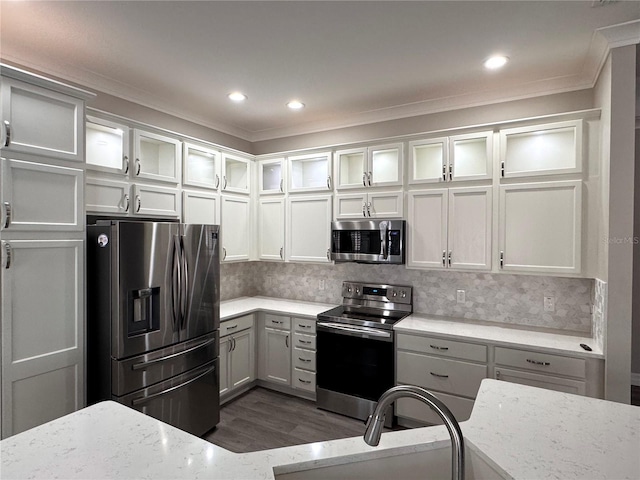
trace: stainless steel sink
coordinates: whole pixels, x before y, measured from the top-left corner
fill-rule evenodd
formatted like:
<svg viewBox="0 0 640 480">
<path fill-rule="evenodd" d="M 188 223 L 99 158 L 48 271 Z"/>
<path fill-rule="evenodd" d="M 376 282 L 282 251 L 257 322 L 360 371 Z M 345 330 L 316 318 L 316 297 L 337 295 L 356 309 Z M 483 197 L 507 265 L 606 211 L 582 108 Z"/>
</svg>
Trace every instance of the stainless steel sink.
<svg viewBox="0 0 640 480">
<path fill-rule="evenodd" d="M 372 451 L 353 456 L 299 463 L 274 467 L 274 475 L 277 480 L 341 480 L 350 479 L 383 480 L 397 479 L 408 480 L 442 479 L 447 480 L 451 479 L 451 445 L 443 445 L 442 447 L 416 452 L 400 454 L 394 454 L 392 450 Z M 479 479 L 486 480 L 503 480 L 508 477 L 502 474 L 481 457 L 474 449 L 466 447 L 465 452 L 466 459 L 465 480 Z"/>
</svg>

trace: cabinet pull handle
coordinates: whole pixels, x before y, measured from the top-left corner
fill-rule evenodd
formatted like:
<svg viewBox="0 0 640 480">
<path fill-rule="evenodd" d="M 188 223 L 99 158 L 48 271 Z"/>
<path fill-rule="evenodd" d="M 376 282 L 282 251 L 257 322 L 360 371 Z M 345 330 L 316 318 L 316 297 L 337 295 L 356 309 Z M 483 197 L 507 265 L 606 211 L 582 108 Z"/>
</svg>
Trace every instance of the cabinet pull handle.
<svg viewBox="0 0 640 480">
<path fill-rule="evenodd" d="M 273 320 L 271 320 L 272 323 L 280 325 L 281 324 L 283 324 L 283 321 Z"/>
<path fill-rule="evenodd" d="M 330 255 L 330 249 L 327 249 L 327 259 L 330 261 L 331 260 Z"/>
<path fill-rule="evenodd" d="M 226 190 L 227 186 L 227 178 L 225 174 L 223 177 L 223 190 Z"/>
<path fill-rule="evenodd" d="M 305 344 L 309 344 L 313 343 L 311 341 L 307 341 L 299 339 L 299 343 Z"/>
<path fill-rule="evenodd" d="M 311 362 L 311 359 L 307 359 L 300 357 L 298 357 L 299 360 L 303 362 L 307 363 Z"/>
<path fill-rule="evenodd" d="M 365 171 L 363 174 L 363 186 L 366 187 L 366 185 L 367 187 L 366 180 L 367 175 Z"/>
<path fill-rule="evenodd" d="M 226 249 L 227 248 L 223 247 L 223 260 L 227 259 L 226 258 Z"/>
<path fill-rule="evenodd" d="M 284 193 L 283 186 L 283 179 L 281 179 L 280 182 L 280 190 L 283 194 Z"/>
<path fill-rule="evenodd" d="M 500 268 L 503 268 L 504 266 L 504 251 L 500 251 Z"/>
<path fill-rule="evenodd" d="M 366 217 L 366 210 L 365 212 L 366 206 L 366 202 L 363 202 L 362 207 L 362 211 L 363 217 L 367 218 Z"/>
<path fill-rule="evenodd" d="M 313 326 L 309 325 L 300 324 L 298 325 L 302 328 L 310 328 Z"/>
<path fill-rule="evenodd" d="M 237 323 L 236 325 L 228 326 L 227 329 L 228 330 L 236 329 L 238 327 Z"/>
<path fill-rule="evenodd" d="M 442 172 L 442 180 L 446 182 L 447 180 L 447 166 L 445 165 L 443 165 Z"/>
<path fill-rule="evenodd" d="M 129 171 L 129 160 L 128 156 L 125 155 L 123 158 L 124 166 L 124 172 L 122 173 L 127 174 Z"/>
<path fill-rule="evenodd" d="M 431 348 L 437 350 L 444 351 L 448 351 L 449 349 L 449 347 L 442 347 L 434 345 L 430 345 Z"/>
<path fill-rule="evenodd" d="M 502 380 L 500 379 L 501 373 L 499 370 L 496 370 L 495 375 L 496 380 Z"/>
<path fill-rule="evenodd" d="M 443 251 L 442 256 L 442 266 L 445 267 L 446 267 L 446 263 L 447 255 L 446 251 Z"/>
<path fill-rule="evenodd" d="M 129 211 L 130 205 L 130 199 L 128 194 L 125 194 L 124 196 L 125 204 L 124 211 L 127 212 Z"/>
<path fill-rule="evenodd" d="M 371 186 L 371 184 L 372 172 L 369 172 L 368 175 L 368 185 Z"/>
<path fill-rule="evenodd" d="M 531 364 L 542 366 L 549 366 L 551 362 L 533 360 L 531 359 L 526 359 L 526 363 L 527 362 Z"/>
<path fill-rule="evenodd" d="M 453 171 L 453 166 L 451 163 L 449 166 L 449 181 L 452 181 Z"/>
<path fill-rule="evenodd" d="M 327 179 L 327 186 L 328 190 L 331 190 L 332 188 L 331 176 L 328 176 Z"/>
<path fill-rule="evenodd" d="M 141 206 L 141 199 L 140 195 L 136 195 L 136 200 L 137 204 L 136 213 L 140 212 Z"/>
<path fill-rule="evenodd" d="M 11 265 L 12 255 L 12 249 L 9 243 L 5 242 L 4 245 L 5 249 L 6 257 L 5 269 L 9 269 Z"/>
<path fill-rule="evenodd" d="M 12 208 L 10 202 L 4 202 L 5 216 L 4 228 L 6 229 L 10 227 L 11 222 L 12 218 Z"/>
<path fill-rule="evenodd" d="M 289 346 L 289 335 L 286 335 L 285 340 L 285 344 L 288 349 Z"/>
<path fill-rule="evenodd" d="M 220 183 L 220 178 L 218 174 L 216 174 L 215 179 L 215 188 L 217 189 L 219 187 Z"/>
<path fill-rule="evenodd" d="M 139 176 L 141 171 L 141 164 L 139 158 L 136 158 L 136 176 Z"/>
<path fill-rule="evenodd" d="M 283 247 L 281 247 L 280 250 L 280 258 L 283 259 L 284 259 L 283 254 Z"/>
<path fill-rule="evenodd" d="M 431 375 L 440 378 L 449 378 L 449 375 L 438 374 L 433 372 L 430 372 Z"/>
<path fill-rule="evenodd" d="M 233 347 L 232 343 L 232 339 L 230 336 L 228 344 L 228 352 L 230 352 L 234 349 L 231 347 Z"/>
<path fill-rule="evenodd" d="M 501 164 L 501 177 L 505 177 L 505 161 L 502 161 Z"/>
<path fill-rule="evenodd" d="M 306 384 L 310 384 L 311 382 L 312 381 L 302 379 L 300 378 L 297 379 L 302 383 Z"/>
<path fill-rule="evenodd" d="M 452 257 L 452 251 L 449 251 L 448 254 L 448 259 L 447 257 L 448 263 L 448 267 L 451 267 Z"/>
<path fill-rule="evenodd" d="M 368 217 L 371 217 L 371 204 L 372 206 L 371 202 L 368 202 L 367 205 L 367 211 Z"/>
<path fill-rule="evenodd" d="M 5 138 L 4 147 L 9 147 L 11 142 L 11 126 L 9 122 L 9 121 L 4 120 L 5 134 Z"/>
</svg>

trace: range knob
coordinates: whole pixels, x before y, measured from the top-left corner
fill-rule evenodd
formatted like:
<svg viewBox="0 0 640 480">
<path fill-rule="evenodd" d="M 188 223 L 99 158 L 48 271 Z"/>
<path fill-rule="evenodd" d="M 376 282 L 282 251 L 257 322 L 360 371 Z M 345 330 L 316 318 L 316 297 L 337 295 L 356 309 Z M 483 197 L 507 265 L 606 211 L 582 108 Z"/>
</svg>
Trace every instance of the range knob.
<svg viewBox="0 0 640 480">
<path fill-rule="evenodd" d="M 406 298 L 406 292 L 404 291 L 401 292 L 401 297 L 404 298 Z"/>
<path fill-rule="evenodd" d="M 356 288 L 356 294 L 359 295 L 360 293 L 360 292 L 359 288 Z"/>
<path fill-rule="evenodd" d="M 396 297 L 397 296 L 397 292 L 395 291 L 393 291 L 392 296 L 392 297 Z"/>
<path fill-rule="evenodd" d="M 351 293 L 352 292 L 352 288 L 350 286 L 348 287 L 347 288 L 348 293 Z"/>
</svg>

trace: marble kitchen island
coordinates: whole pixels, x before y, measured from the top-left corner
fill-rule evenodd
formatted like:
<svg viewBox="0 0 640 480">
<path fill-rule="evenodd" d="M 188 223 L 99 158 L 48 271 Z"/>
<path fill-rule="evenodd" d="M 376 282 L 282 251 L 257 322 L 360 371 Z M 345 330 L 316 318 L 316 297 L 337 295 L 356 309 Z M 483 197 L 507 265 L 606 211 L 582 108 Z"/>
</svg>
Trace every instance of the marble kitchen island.
<svg viewBox="0 0 640 480">
<path fill-rule="evenodd" d="M 243 454 L 235 454 L 175 428 L 113 402 L 103 402 L 1 441 L 1 479 L 37 478 L 128 479 L 274 479 L 276 474 L 440 448 L 449 441 L 446 428 L 439 426 L 384 433 L 379 447 L 370 447 L 359 437 Z M 470 419 L 461 425 L 468 446 L 505 478 L 524 479 L 583 479 L 587 478 L 640 479 L 640 408 L 488 379 L 483 381 Z"/>
</svg>

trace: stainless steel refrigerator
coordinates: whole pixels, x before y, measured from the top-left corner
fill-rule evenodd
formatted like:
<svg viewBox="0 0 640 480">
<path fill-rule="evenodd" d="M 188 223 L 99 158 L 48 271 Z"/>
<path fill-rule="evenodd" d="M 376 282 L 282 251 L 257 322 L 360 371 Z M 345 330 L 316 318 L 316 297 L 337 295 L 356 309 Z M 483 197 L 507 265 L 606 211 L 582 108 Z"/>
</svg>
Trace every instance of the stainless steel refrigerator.
<svg viewBox="0 0 640 480">
<path fill-rule="evenodd" d="M 111 399 L 196 435 L 201 435 L 219 423 L 219 226 L 137 221 L 101 220 L 87 227 L 87 396 L 89 404 L 107 399 Z"/>
</svg>

